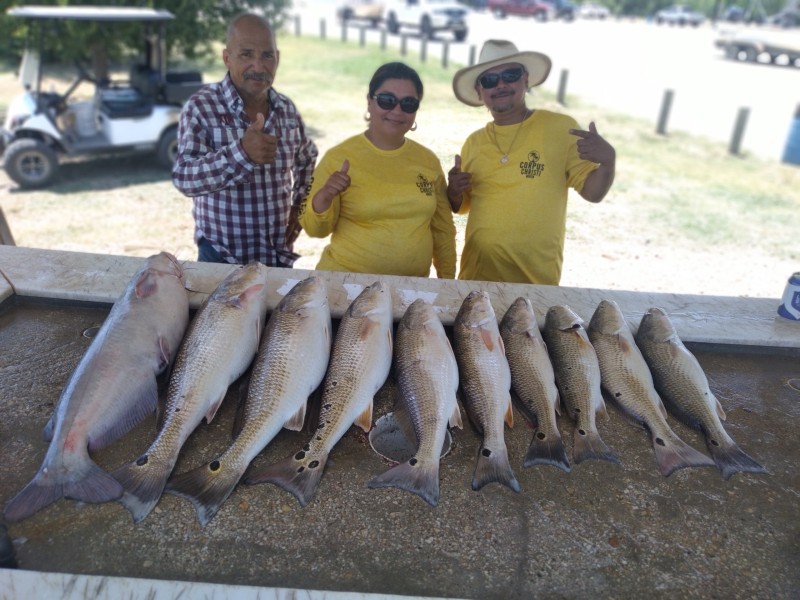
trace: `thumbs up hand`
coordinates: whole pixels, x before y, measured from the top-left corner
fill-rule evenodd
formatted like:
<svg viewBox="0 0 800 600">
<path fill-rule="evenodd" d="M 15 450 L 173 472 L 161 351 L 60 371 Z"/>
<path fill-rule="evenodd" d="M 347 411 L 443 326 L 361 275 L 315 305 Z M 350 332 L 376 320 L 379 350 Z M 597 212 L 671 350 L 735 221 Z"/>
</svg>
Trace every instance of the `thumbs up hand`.
<svg viewBox="0 0 800 600">
<path fill-rule="evenodd" d="M 264 114 L 259 112 L 255 121 L 254 120 L 246 130 L 242 140 L 242 144 L 245 152 L 250 160 L 257 164 L 266 164 L 274 162 L 276 155 L 278 138 L 263 131 L 265 120 Z"/>
<path fill-rule="evenodd" d="M 448 180 L 447 195 L 453 212 L 457 212 L 462 204 L 463 198 L 463 193 L 471 191 L 471 174 L 461 171 L 461 156 L 456 154 L 454 164 L 448 173 Z"/>
<path fill-rule="evenodd" d="M 312 207 L 316 213 L 321 213 L 326 211 L 332 203 L 334 198 L 343 192 L 350 186 L 351 180 L 348 173 L 350 167 L 349 160 L 345 159 L 340 169 L 331 174 L 325 184 L 314 196 L 312 200 Z"/>
</svg>

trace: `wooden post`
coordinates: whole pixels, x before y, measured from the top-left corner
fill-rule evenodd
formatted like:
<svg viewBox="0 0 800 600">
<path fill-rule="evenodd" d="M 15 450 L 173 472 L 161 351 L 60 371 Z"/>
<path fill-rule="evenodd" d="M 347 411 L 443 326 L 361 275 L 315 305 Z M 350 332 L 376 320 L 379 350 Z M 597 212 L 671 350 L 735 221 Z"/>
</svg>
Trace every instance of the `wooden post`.
<svg viewBox="0 0 800 600">
<path fill-rule="evenodd" d="M 15 246 L 15 242 L 9 226 L 5 218 L 2 208 L 0 208 L 0 244 L 4 245 L 8 245 Z"/>
<path fill-rule="evenodd" d="M 359 41 L 360 47 L 364 47 L 365 46 L 365 42 L 366 28 L 362 26 L 362 27 L 359 28 Z"/>
<path fill-rule="evenodd" d="M 745 107 L 739 108 L 739 110 L 732 135 L 731 141 L 729 147 L 729 154 L 738 155 L 740 154 L 742 140 L 749 115 L 749 108 Z"/>
<path fill-rule="evenodd" d="M 400 50 L 402 56 L 405 56 L 407 52 L 407 37 L 404 33 L 401 36 L 401 46 Z"/>
<path fill-rule="evenodd" d="M 666 134 L 667 123 L 674 95 L 673 90 L 665 90 L 665 91 L 659 116 L 656 132 L 663 135 Z"/>
<path fill-rule="evenodd" d="M 427 57 L 427 44 L 428 42 L 427 38 L 423 37 L 421 41 L 420 50 L 420 61 L 425 64 Z"/>
<path fill-rule="evenodd" d="M 326 23 L 325 19 L 321 19 L 320 22 L 320 37 L 322 41 L 326 40 Z"/>
<path fill-rule="evenodd" d="M 560 105 L 566 106 L 565 98 L 567 85 L 568 73 L 568 69 L 563 69 L 561 72 L 559 82 L 557 100 Z"/>
<path fill-rule="evenodd" d="M 300 37 L 301 35 L 301 19 L 299 15 L 295 15 L 294 20 L 295 37 Z"/>
<path fill-rule="evenodd" d="M 473 44 L 472 46 L 471 44 L 469 52 L 469 57 L 468 66 L 473 66 L 475 63 L 476 48 Z"/>
<path fill-rule="evenodd" d="M 385 51 L 387 47 L 387 32 L 385 29 L 381 29 L 380 36 L 380 48 Z"/>
<path fill-rule="evenodd" d="M 446 39 L 443 43 L 442 54 L 442 67 L 446 69 L 449 63 L 449 51 L 450 43 Z"/>
</svg>

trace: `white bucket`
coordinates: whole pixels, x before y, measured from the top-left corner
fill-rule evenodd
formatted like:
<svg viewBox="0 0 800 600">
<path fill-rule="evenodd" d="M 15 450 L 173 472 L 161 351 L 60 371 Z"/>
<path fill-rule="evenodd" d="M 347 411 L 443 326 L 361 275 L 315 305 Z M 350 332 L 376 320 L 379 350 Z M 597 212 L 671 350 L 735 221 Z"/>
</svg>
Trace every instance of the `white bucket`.
<svg viewBox="0 0 800 600">
<path fill-rule="evenodd" d="M 90 137 L 96 134 L 98 130 L 98 126 L 94 102 L 88 101 L 86 102 L 78 102 L 71 105 L 71 108 L 75 116 L 75 127 L 79 136 L 84 137 Z"/>
</svg>

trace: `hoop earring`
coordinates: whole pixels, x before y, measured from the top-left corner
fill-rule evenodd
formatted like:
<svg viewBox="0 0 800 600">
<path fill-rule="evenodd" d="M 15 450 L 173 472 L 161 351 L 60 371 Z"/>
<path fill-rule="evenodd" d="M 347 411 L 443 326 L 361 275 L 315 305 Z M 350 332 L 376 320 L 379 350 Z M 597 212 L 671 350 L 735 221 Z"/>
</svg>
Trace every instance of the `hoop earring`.
<svg viewBox="0 0 800 600">
<path fill-rule="evenodd" d="M 411 125 L 410 131 L 416 131 L 417 127 L 417 123 L 415 120 L 412 126 Z"/>
<path fill-rule="evenodd" d="M 367 123 L 368 122 L 371 120 L 371 115 L 368 109 L 366 112 L 365 110 L 364 119 Z"/>
</svg>

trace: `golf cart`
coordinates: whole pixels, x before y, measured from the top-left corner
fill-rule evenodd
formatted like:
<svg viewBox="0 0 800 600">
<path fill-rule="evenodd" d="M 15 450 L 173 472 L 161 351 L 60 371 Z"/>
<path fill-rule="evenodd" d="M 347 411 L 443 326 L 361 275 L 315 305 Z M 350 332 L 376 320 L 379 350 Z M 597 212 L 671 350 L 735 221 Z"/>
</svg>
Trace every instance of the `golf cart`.
<svg viewBox="0 0 800 600">
<path fill-rule="evenodd" d="M 0 150 L 4 150 L 3 163 L 7 175 L 22 188 L 46 187 L 56 178 L 60 158 L 140 152 L 154 152 L 158 163 L 171 167 L 177 151 L 177 127 L 181 106 L 202 84 L 202 75 L 195 71 L 167 73 L 166 66 L 165 26 L 175 16 L 168 11 L 158 9 L 76 6 L 19 6 L 8 9 L 7 15 L 26 19 L 39 25 L 35 49 L 30 42 L 23 55 L 19 75 L 24 92 L 10 103 L 0 141 Z M 42 58 L 46 37 L 54 35 L 52 28 L 65 20 L 112 22 L 142 22 L 146 31 L 144 60 L 130 69 L 128 82 L 98 81 L 81 63 L 76 63 L 77 77 L 63 94 L 42 90 Z M 70 97 L 84 81 L 94 86 L 94 98 L 83 100 Z"/>
</svg>

